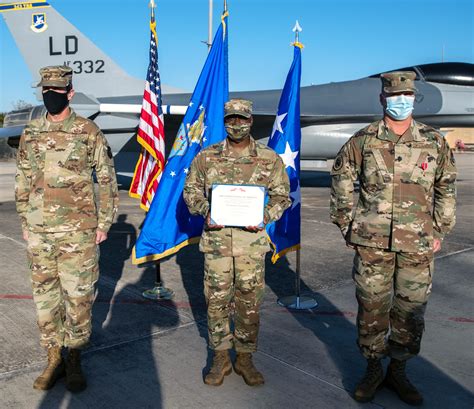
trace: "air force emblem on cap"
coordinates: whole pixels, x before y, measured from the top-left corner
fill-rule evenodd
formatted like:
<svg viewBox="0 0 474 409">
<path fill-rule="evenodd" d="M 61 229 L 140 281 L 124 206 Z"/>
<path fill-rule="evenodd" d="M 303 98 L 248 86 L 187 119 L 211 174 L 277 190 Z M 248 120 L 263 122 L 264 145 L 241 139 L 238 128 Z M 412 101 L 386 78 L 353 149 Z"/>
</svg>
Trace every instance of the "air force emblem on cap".
<svg viewBox="0 0 474 409">
<path fill-rule="evenodd" d="M 34 13 L 36 14 L 32 14 L 32 25 L 30 26 L 31 30 L 37 33 L 40 33 L 45 31 L 48 27 L 47 23 L 46 22 L 46 13 Z"/>
</svg>

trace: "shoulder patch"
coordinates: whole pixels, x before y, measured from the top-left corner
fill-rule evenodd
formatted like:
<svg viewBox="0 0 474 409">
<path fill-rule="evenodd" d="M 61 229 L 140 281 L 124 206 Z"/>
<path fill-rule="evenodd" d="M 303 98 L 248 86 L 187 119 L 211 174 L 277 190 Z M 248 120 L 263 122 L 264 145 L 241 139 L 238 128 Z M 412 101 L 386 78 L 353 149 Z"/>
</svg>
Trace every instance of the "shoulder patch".
<svg viewBox="0 0 474 409">
<path fill-rule="evenodd" d="M 341 170 L 344 164 L 344 156 L 341 154 L 339 154 L 336 158 L 333 165 L 333 171 L 337 171 Z"/>
</svg>

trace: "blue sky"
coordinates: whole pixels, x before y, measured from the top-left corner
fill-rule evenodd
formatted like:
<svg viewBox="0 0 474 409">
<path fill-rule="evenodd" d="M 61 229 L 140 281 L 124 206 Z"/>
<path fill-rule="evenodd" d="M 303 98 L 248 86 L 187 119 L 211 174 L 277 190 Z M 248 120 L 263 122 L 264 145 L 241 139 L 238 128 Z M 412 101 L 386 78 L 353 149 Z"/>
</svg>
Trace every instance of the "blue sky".
<svg viewBox="0 0 474 409">
<path fill-rule="evenodd" d="M 303 29 L 300 39 L 305 45 L 303 53 L 302 86 L 353 79 L 384 71 L 411 65 L 441 61 L 443 45 L 445 61 L 474 62 L 474 0 L 229 0 L 229 46 L 230 90 L 244 90 L 281 88 L 292 60 L 290 43 L 293 39 L 292 27 L 297 18 Z M 50 4 L 129 73 L 144 79 L 148 62 L 149 20 L 148 0 L 50 0 Z M 157 0 L 157 12 L 159 44 L 159 66 L 163 83 L 192 91 L 207 54 L 207 47 L 200 42 L 207 39 L 208 0 Z M 36 104 L 31 84 L 32 78 L 4 22 L 0 18 L 0 112 L 12 109 L 12 103 L 20 99 Z M 214 32 L 219 24 L 223 1 L 214 0 Z"/>
</svg>

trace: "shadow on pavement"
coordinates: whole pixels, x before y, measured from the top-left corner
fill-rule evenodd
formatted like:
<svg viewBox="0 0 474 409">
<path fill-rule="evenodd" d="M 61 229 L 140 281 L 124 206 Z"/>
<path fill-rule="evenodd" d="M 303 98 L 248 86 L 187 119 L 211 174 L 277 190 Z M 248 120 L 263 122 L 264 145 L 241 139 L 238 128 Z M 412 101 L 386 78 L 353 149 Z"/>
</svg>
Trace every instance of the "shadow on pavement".
<svg viewBox="0 0 474 409">
<path fill-rule="evenodd" d="M 323 295 L 313 291 L 301 279 L 301 295 L 313 296 L 319 303 L 318 307 L 312 310 L 300 311 L 287 309 L 300 325 L 313 333 L 316 339 L 324 345 L 327 353 L 337 369 L 344 389 L 351 395 L 353 390 L 365 371 L 366 361 L 358 351 L 356 343 L 357 330 L 355 325 L 346 318 L 347 312 L 342 311 Z M 425 398 L 425 407 L 442 409 L 453 408 L 473 409 L 474 401 L 473 393 L 461 385 L 423 357 L 416 357 L 407 364 L 407 371 L 414 384 L 418 386 Z M 285 256 L 274 265 L 271 261 L 271 256 L 268 252 L 266 259 L 266 283 L 272 290 L 277 298 L 294 294 L 295 288 L 295 274 Z M 409 408 L 391 391 L 384 389 L 377 393 L 375 402 L 392 407 Z M 327 379 L 327 374 L 322 373 L 318 375 Z M 389 363 L 387 358 L 385 364 Z"/>
<path fill-rule="evenodd" d="M 141 297 L 139 289 L 152 286 L 155 269 L 153 265 L 143 269 L 137 282 L 126 285 L 117 292 L 117 287 L 122 276 L 125 261 L 129 258 L 136 239 L 136 229 L 130 224 L 126 223 L 126 215 L 120 215 L 110 231 L 109 239 L 101 245 L 100 278 L 98 286 L 98 294 L 93 309 L 93 329 L 91 341 L 91 348 L 85 351 L 83 357 L 83 366 L 88 382 L 88 387 L 83 393 L 71 394 L 66 390 L 64 380 L 59 381 L 53 389 L 47 392 L 38 407 L 44 409 L 53 409 L 61 407 L 76 408 L 143 408 L 147 407 L 162 408 L 162 403 L 158 361 L 153 352 L 154 335 L 158 335 L 161 331 L 178 326 L 179 320 L 176 305 L 172 302 L 167 302 L 165 307 Z"/>
<path fill-rule="evenodd" d="M 207 308 L 203 291 L 204 263 L 204 256 L 199 250 L 198 245 L 189 245 L 178 252 L 176 256 L 176 262 L 180 269 L 183 285 L 187 295 L 194 321 L 197 323 L 199 334 L 203 340 L 203 347 L 207 348 L 208 341 L 207 322 Z M 206 373 L 212 362 L 212 355 L 208 349 L 206 365 L 202 370 L 202 377 Z"/>
</svg>

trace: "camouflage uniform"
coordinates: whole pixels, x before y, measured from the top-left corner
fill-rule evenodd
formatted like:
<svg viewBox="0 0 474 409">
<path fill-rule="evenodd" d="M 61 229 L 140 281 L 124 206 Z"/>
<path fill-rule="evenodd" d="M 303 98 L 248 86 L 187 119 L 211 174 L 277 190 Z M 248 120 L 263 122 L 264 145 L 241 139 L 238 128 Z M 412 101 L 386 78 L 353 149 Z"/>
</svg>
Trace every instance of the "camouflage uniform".
<svg viewBox="0 0 474 409">
<path fill-rule="evenodd" d="M 41 344 L 46 347 L 55 346 L 82 347 L 87 344 L 91 330 L 91 310 L 94 294 L 94 285 L 98 278 L 98 251 L 95 241 L 96 229 L 107 232 L 111 225 L 118 203 L 118 193 L 111 150 L 99 128 L 92 121 L 78 116 L 71 110 L 69 117 L 61 122 L 51 122 L 46 115 L 29 123 L 25 128 L 21 137 L 17 157 L 16 189 L 16 203 L 23 230 L 28 232 L 28 255 L 34 298 L 38 315 L 38 323 L 41 334 Z M 42 78 L 40 85 L 67 86 L 71 79 L 71 70 L 67 67 L 49 67 L 41 70 Z M 100 210 L 96 210 L 94 187 L 92 174 L 95 169 L 99 186 Z"/>
<path fill-rule="evenodd" d="M 226 350 L 234 347 L 239 352 L 256 352 L 259 323 L 259 308 L 264 295 L 264 255 L 270 249 L 265 230 L 257 232 L 249 232 L 242 228 L 226 227 L 219 230 L 204 230 L 200 242 L 200 250 L 205 253 L 205 264 L 204 291 L 208 307 L 208 325 L 210 348 L 216 350 Z M 210 208 L 210 190 L 213 184 L 245 184 L 265 186 L 269 199 L 264 210 L 268 223 L 278 220 L 291 203 L 289 197 L 289 182 L 282 160 L 274 151 L 251 138 L 249 146 L 242 152 L 234 152 L 227 139 L 200 152 L 193 161 L 184 189 L 183 196 L 191 213 L 206 217 Z M 231 333 L 229 319 L 232 302 L 235 306 L 234 317 L 234 334 Z M 226 105 L 226 113 L 237 112 L 242 108 L 233 106 L 229 101 Z M 251 110 L 250 105 L 244 109 Z"/>
<path fill-rule="evenodd" d="M 380 120 L 357 132 L 342 148 L 336 158 L 332 169 L 331 208 L 331 219 L 340 229 L 347 242 L 356 246 L 353 275 L 356 285 L 356 294 L 359 305 L 358 320 L 358 343 L 365 358 L 380 358 L 387 354 L 398 360 L 406 360 L 419 352 L 424 323 L 424 313 L 431 288 L 433 269 L 433 238 L 442 239 L 453 228 L 455 221 L 455 189 L 456 169 L 453 155 L 445 139 L 437 130 L 415 121 L 403 136 L 397 136 Z M 382 76 L 385 89 L 394 92 L 414 89 L 412 78 L 405 81 L 403 75 L 395 73 Z M 359 200 L 353 213 L 353 184 L 357 180 L 360 184 Z M 391 329 L 387 345 L 385 337 Z"/>
</svg>

